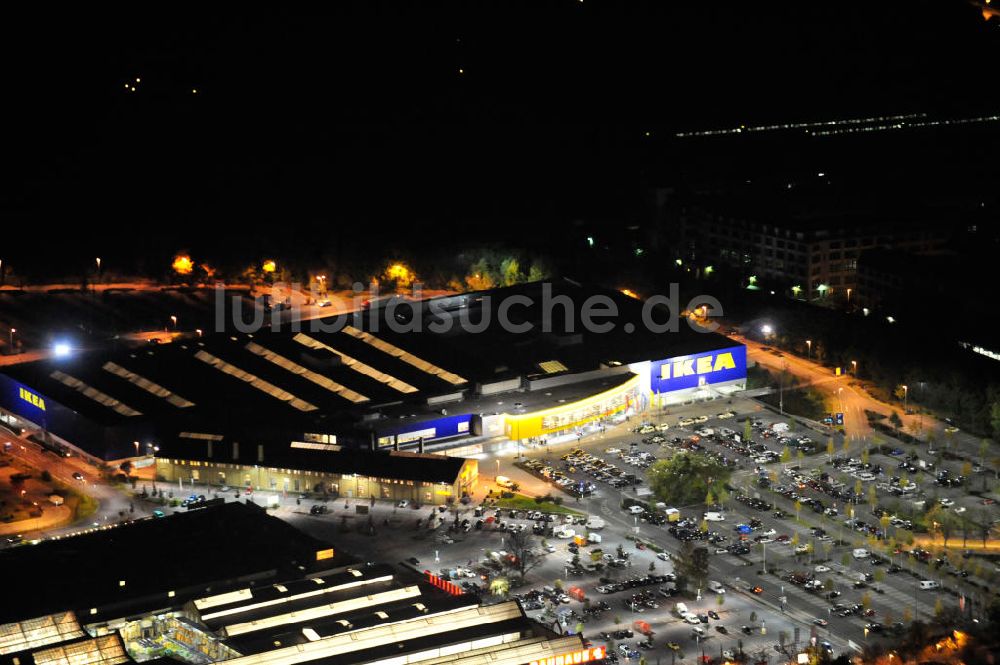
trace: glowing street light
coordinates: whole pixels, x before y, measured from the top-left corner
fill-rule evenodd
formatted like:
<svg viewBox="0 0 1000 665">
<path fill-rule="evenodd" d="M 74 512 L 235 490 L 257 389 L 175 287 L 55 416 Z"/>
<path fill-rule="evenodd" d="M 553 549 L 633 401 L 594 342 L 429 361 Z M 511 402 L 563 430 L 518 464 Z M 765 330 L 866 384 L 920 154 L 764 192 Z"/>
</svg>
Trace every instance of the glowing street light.
<svg viewBox="0 0 1000 665">
<path fill-rule="evenodd" d="M 769 336 L 774 333 L 773 327 L 769 324 L 765 324 L 761 326 L 761 331 L 765 336 Z"/>
<path fill-rule="evenodd" d="M 101 259 L 100 257 L 96 257 L 96 263 L 97 271 L 100 272 L 101 268 Z"/>
<path fill-rule="evenodd" d="M 852 360 L 851 362 L 853 373 L 856 377 L 857 373 L 857 370 L 858 364 L 856 360 Z"/>
<path fill-rule="evenodd" d="M 812 340 L 806 340 L 807 350 L 807 358 L 811 358 L 811 350 Z"/>
<path fill-rule="evenodd" d="M 170 318 L 171 321 L 174 329 L 176 329 L 178 320 L 176 315 L 171 315 Z"/>
<path fill-rule="evenodd" d="M 71 348 L 69 344 L 65 342 L 59 342 L 54 345 L 53 350 L 53 355 L 57 358 L 64 358 L 69 356 L 71 352 Z"/>
<path fill-rule="evenodd" d="M 276 263 L 273 259 L 268 259 L 263 262 L 262 267 L 263 272 L 268 273 L 274 273 L 276 270 Z"/>
<path fill-rule="evenodd" d="M 755 275 L 750 275 L 748 278 L 748 282 L 751 286 L 756 284 L 757 280 L 757 276 Z"/>
<path fill-rule="evenodd" d="M 802 291 L 802 287 L 799 285 L 795 285 L 791 287 L 791 289 L 794 297 L 798 297 Z"/>
<path fill-rule="evenodd" d="M 193 273 L 194 263 L 190 257 L 186 255 L 177 255 L 172 262 L 172 268 L 178 275 L 187 275 Z"/>
<path fill-rule="evenodd" d="M 14 340 L 14 336 L 16 332 L 16 328 L 11 328 L 9 332 L 10 344 L 11 349 L 13 352 Z"/>
<path fill-rule="evenodd" d="M 195 332 L 196 333 L 198 337 L 202 337 L 203 333 L 202 329 L 196 329 Z"/>
</svg>

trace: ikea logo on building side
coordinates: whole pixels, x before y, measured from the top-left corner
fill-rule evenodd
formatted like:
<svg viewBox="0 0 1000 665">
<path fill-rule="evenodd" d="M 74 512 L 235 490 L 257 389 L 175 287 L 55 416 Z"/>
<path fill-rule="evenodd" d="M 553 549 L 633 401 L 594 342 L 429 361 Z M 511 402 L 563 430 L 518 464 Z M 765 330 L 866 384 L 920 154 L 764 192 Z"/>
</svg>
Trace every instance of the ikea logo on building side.
<svg viewBox="0 0 1000 665">
<path fill-rule="evenodd" d="M 680 360 L 673 362 L 666 362 L 661 366 L 660 379 L 669 379 L 673 377 L 689 376 L 707 374 L 727 369 L 735 369 L 736 365 L 732 353 L 727 352 L 718 354 L 714 357 L 708 356 Z"/>
<path fill-rule="evenodd" d="M 739 346 L 730 348 L 655 361 L 650 366 L 650 388 L 655 393 L 664 393 L 704 385 L 746 379 L 746 354 L 745 347 Z"/>
<path fill-rule="evenodd" d="M 46 410 L 46 407 L 44 399 L 38 395 L 20 386 L 19 391 L 19 397 L 30 404 L 43 411 Z"/>
</svg>

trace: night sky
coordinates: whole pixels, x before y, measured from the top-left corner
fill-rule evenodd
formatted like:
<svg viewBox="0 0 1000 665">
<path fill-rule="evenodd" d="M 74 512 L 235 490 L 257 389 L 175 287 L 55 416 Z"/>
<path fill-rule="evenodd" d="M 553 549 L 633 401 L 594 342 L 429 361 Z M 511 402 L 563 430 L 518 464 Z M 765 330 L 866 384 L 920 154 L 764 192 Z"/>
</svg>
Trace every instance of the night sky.
<svg viewBox="0 0 1000 665">
<path fill-rule="evenodd" d="M 644 188 L 680 171 L 689 156 L 669 137 L 675 130 L 913 111 L 965 115 L 1000 111 L 997 77 L 1000 18 L 987 23 L 968 2 L 687 3 L 536 0 L 532 2 L 336 2 L 317 10 L 222 11 L 163 4 L 155 14 L 120 10 L 7 16 L 0 27 L 4 66 L 5 155 L 0 193 L 0 256 L 25 272 L 70 269 L 101 255 L 123 268 L 146 268 L 182 247 L 226 263 L 274 253 L 320 256 L 330 245 L 346 242 L 406 251 L 482 239 L 529 243 L 524 236 L 555 238 L 573 219 L 623 221 L 640 215 Z"/>
</svg>

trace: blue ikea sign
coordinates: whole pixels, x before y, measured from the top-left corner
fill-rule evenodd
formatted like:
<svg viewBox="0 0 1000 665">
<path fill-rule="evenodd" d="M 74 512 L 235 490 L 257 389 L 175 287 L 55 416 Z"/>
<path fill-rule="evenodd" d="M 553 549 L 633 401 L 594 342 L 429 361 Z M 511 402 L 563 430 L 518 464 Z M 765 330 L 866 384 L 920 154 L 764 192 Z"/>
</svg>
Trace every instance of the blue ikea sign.
<svg viewBox="0 0 1000 665">
<path fill-rule="evenodd" d="M 650 388 L 653 393 L 666 393 L 705 385 L 746 379 L 746 348 L 741 345 L 724 349 L 671 358 L 652 362 L 650 369 Z"/>
<path fill-rule="evenodd" d="M 0 401 L 0 405 L 13 412 L 28 418 L 38 417 L 48 410 L 46 398 L 34 390 L 4 375 L 0 375 L 0 385 L 4 399 Z"/>
<path fill-rule="evenodd" d="M 395 443 L 402 444 L 411 443 L 421 439 L 425 441 L 469 434 L 471 421 L 471 413 L 447 416 L 380 431 L 378 443 L 382 447 Z"/>
</svg>

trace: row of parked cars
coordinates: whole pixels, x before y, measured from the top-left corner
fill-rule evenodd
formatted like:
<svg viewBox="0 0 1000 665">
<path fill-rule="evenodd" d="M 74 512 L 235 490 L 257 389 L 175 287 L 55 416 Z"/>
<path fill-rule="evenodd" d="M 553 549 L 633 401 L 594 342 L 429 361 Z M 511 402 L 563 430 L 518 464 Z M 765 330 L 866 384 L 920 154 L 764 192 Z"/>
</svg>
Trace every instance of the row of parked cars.
<svg viewBox="0 0 1000 665">
<path fill-rule="evenodd" d="M 595 588 L 598 593 L 605 594 L 611 594 L 626 590 L 644 587 L 674 581 L 675 577 L 671 574 L 662 575 L 651 573 L 643 577 L 635 577 L 620 581 L 606 581 Z"/>
<path fill-rule="evenodd" d="M 563 461 L 574 470 L 589 475 L 596 480 L 617 488 L 633 485 L 641 482 L 640 478 L 635 474 L 620 468 L 615 464 L 576 448 L 568 454 L 563 456 Z M 613 449 L 618 451 L 621 455 L 621 449 Z"/>
<path fill-rule="evenodd" d="M 554 484 L 564 491 L 574 496 L 588 496 L 596 490 L 596 484 L 589 482 L 578 482 L 564 472 L 553 467 L 547 461 L 538 459 L 528 459 L 521 463 L 522 468 L 535 475 Z"/>
</svg>

